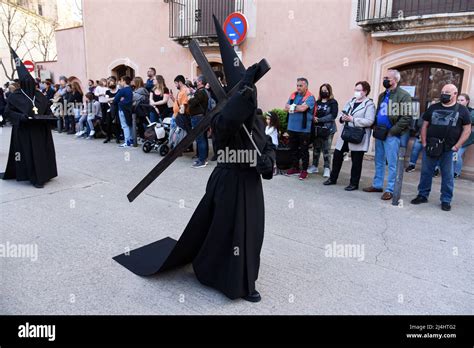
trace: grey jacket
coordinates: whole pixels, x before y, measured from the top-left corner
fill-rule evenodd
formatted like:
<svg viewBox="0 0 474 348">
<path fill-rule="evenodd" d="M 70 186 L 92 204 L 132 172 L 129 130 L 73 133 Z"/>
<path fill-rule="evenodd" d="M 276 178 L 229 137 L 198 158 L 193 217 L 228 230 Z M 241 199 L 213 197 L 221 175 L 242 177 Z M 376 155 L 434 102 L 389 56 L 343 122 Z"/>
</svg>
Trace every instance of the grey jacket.
<svg viewBox="0 0 474 348">
<path fill-rule="evenodd" d="M 360 105 L 354 110 L 352 110 L 355 102 L 355 98 L 353 98 L 344 106 L 343 110 L 347 111 L 354 119 L 354 121 L 347 123 L 349 127 L 356 127 L 365 128 L 366 133 L 361 143 L 357 144 L 349 143 L 348 145 L 350 151 L 363 151 L 367 152 L 369 148 L 371 136 L 371 127 L 374 122 L 375 118 L 375 105 L 372 99 L 368 98 L 364 99 Z M 338 139 L 335 148 L 341 150 L 344 143 L 341 137 L 342 132 L 342 128 L 341 126 Z"/>
<path fill-rule="evenodd" d="M 145 88 L 143 87 L 141 87 L 133 91 L 133 105 L 135 106 L 139 104 L 140 103 L 149 103 L 149 96 L 150 92 Z"/>
</svg>

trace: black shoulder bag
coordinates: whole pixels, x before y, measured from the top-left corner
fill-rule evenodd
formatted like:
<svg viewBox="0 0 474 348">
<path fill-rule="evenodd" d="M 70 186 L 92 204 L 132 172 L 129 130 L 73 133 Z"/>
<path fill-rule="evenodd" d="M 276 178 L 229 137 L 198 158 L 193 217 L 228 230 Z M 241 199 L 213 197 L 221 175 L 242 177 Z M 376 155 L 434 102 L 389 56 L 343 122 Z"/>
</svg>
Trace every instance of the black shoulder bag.
<svg viewBox="0 0 474 348">
<path fill-rule="evenodd" d="M 350 127 L 346 121 L 342 131 L 341 138 L 345 141 L 355 144 L 360 144 L 362 141 L 366 132 L 364 128 L 362 128 L 356 127 L 354 121 L 354 127 Z M 348 114 L 353 114 L 349 113 L 353 111 L 351 108 L 351 110 Z"/>
<path fill-rule="evenodd" d="M 427 142 L 425 150 L 426 151 L 426 155 L 433 158 L 440 158 L 444 151 L 444 144 L 452 126 L 452 121 L 447 124 L 447 129 L 443 138 L 441 139 L 434 137 L 427 138 Z M 459 105 L 460 104 L 456 104 L 454 111 L 454 116 L 455 116 L 458 111 Z M 453 120 L 457 120 L 455 119 L 457 118 L 453 117 Z"/>
<path fill-rule="evenodd" d="M 376 139 L 383 141 L 385 141 L 388 135 L 389 131 L 389 129 L 384 125 L 377 125 L 377 112 L 376 114 L 373 126 L 373 137 Z"/>
</svg>

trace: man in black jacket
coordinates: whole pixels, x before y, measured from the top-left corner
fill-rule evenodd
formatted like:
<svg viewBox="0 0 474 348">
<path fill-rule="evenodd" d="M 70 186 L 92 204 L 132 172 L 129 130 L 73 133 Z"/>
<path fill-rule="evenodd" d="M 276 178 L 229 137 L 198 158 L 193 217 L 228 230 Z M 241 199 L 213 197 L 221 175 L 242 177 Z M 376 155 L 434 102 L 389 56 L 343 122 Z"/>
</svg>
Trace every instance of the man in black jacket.
<svg viewBox="0 0 474 348">
<path fill-rule="evenodd" d="M 189 106 L 188 110 L 191 117 L 191 122 L 193 129 L 197 126 L 207 111 L 209 98 L 205 88 L 207 82 L 204 76 L 201 75 L 196 79 L 197 89 L 193 96 L 189 100 Z M 208 149 L 208 141 L 207 136 L 205 131 L 196 138 L 197 148 L 197 154 L 198 158 L 191 167 L 195 168 L 202 168 L 207 165 Z"/>
</svg>

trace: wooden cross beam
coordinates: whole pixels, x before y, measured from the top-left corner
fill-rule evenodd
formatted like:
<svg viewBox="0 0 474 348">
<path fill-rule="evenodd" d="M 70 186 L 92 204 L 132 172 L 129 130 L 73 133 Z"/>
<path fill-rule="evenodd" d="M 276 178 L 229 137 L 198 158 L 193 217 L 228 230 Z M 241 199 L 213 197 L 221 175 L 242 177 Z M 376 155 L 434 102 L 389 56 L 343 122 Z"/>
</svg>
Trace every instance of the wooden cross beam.
<svg viewBox="0 0 474 348">
<path fill-rule="evenodd" d="M 209 83 L 218 100 L 216 107 L 210 112 L 203 116 L 202 121 L 185 136 L 177 146 L 172 149 L 130 192 L 127 196 L 131 203 L 165 170 L 175 161 L 178 156 L 184 152 L 194 141 L 202 133 L 210 126 L 212 118 L 224 108 L 229 98 L 239 91 L 239 84 L 235 85 L 230 92 L 226 94 L 216 77 L 197 41 L 193 39 L 189 46 L 191 52 L 201 70 L 208 80 Z M 263 77 L 270 69 L 268 62 L 264 58 L 258 63 L 259 69 L 255 77 L 255 83 Z"/>
</svg>

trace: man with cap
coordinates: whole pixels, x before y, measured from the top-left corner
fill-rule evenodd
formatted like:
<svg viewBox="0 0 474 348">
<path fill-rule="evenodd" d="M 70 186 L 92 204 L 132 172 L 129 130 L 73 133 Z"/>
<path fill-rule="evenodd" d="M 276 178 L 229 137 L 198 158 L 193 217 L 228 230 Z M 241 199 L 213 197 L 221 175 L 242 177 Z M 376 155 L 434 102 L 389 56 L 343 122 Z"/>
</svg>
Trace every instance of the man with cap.
<svg viewBox="0 0 474 348">
<path fill-rule="evenodd" d="M 20 87 L 8 96 L 5 112 L 5 116 L 12 124 L 10 149 L 5 173 L 0 175 L 4 180 L 13 179 L 20 181 L 30 181 L 36 188 L 43 188 L 47 181 L 57 176 L 57 171 L 54 145 L 52 137 L 50 121 L 46 120 L 46 116 L 51 114 L 47 98 L 36 88 L 36 83 L 16 53 L 10 48 L 12 56 L 16 64 Z"/>
</svg>

